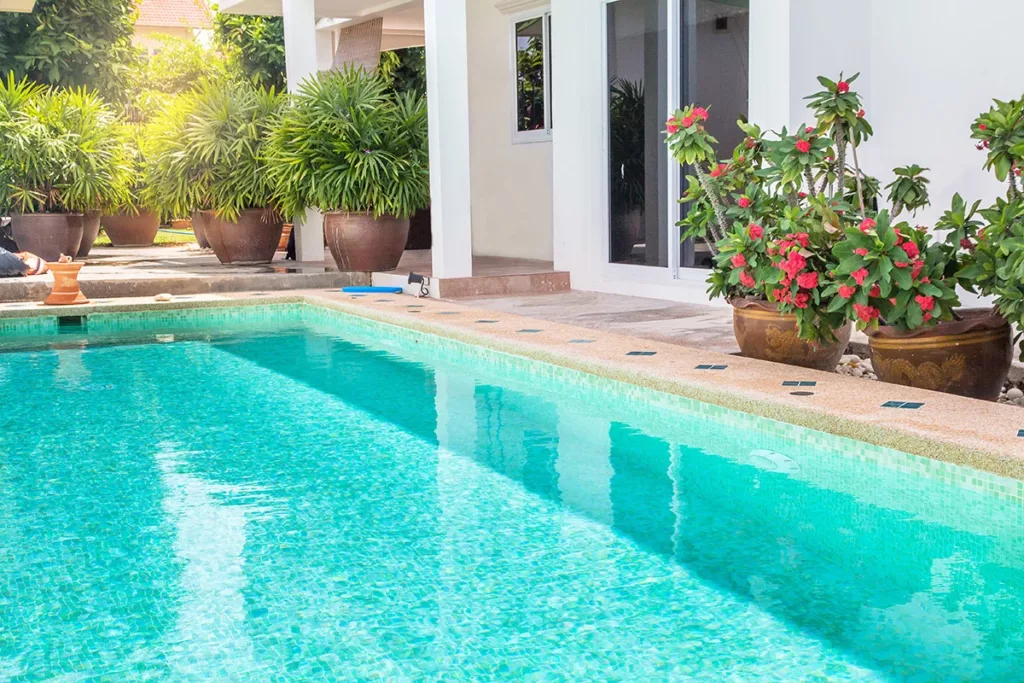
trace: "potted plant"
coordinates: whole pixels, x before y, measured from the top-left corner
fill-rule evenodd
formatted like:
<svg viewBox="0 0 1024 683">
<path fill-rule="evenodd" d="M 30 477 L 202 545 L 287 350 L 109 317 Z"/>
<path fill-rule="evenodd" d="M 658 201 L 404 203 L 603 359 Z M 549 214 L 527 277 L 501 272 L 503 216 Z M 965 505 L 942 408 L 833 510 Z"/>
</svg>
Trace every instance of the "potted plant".
<svg viewBox="0 0 1024 683">
<path fill-rule="evenodd" d="M 352 67 L 322 73 L 302 84 L 271 139 L 272 170 L 286 215 L 299 215 L 308 206 L 325 212 L 324 223 L 328 246 L 339 268 L 345 271 L 384 271 L 396 269 L 407 241 L 410 214 L 429 205 L 429 181 L 426 103 L 422 96 L 412 92 L 394 95 L 380 76 Z"/>
<path fill-rule="evenodd" d="M 48 261 L 57 261 L 61 255 L 76 256 L 80 249 L 84 231 L 83 214 L 122 200 L 127 196 L 130 179 L 130 168 L 116 116 L 98 96 L 84 90 L 45 89 L 9 75 L 0 86 L 0 178 L 3 182 L 3 204 L 12 214 L 12 231 L 20 249 L 34 253 Z"/>
<path fill-rule="evenodd" d="M 273 259 L 283 226 L 275 185 L 271 180 L 265 144 L 281 113 L 285 99 L 273 89 L 267 90 L 245 82 L 217 82 L 205 81 L 167 106 L 152 124 L 153 135 L 145 149 L 148 182 L 142 198 L 172 217 L 192 214 L 198 240 L 201 231 L 221 263 L 268 263 Z"/>
<path fill-rule="evenodd" d="M 146 183 L 144 171 L 146 167 L 142 153 L 142 127 L 125 125 L 129 132 L 126 136 L 125 147 L 132 159 L 132 175 L 133 181 L 127 201 L 104 213 L 101 223 L 113 247 L 144 247 L 151 246 L 159 230 L 160 222 L 160 212 L 142 200 Z"/>
<path fill-rule="evenodd" d="M 684 237 L 705 237 L 714 254 L 709 293 L 713 297 L 725 297 L 733 306 L 736 337 L 744 356 L 833 371 L 847 346 L 851 329 L 845 315 L 828 310 L 831 301 L 825 293 L 831 284 L 832 248 L 842 234 L 840 226 L 849 220 L 847 208 L 840 198 L 829 202 L 829 192 L 844 186 L 835 170 L 834 142 L 817 127 L 805 126 L 792 135 L 785 128 L 775 139 L 767 140 L 756 126 L 740 123 L 747 136 L 728 160 L 713 162 L 715 141 L 703 126 L 709 115 L 706 109 L 691 105 L 668 120 L 668 146 L 676 159 L 693 170 L 683 202 L 691 205 L 682 223 Z"/>
</svg>

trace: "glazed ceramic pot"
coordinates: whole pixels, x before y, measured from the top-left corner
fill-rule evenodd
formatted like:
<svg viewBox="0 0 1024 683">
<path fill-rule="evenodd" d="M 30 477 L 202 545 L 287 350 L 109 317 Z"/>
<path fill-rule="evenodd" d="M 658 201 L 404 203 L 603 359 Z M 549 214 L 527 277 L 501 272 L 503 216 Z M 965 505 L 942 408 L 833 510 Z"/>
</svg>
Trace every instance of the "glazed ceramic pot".
<svg viewBox="0 0 1024 683">
<path fill-rule="evenodd" d="M 799 338 L 796 315 L 779 313 L 776 305 L 766 301 L 740 298 L 731 300 L 734 314 L 734 332 L 743 356 L 753 358 L 831 372 L 835 370 L 848 345 L 853 325 L 849 323 L 835 331 L 836 341 L 828 344 L 809 342 Z"/>
<path fill-rule="evenodd" d="M 83 236 L 77 254 L 77 258 L 84 258 L 89 254 L 99 234 L 101 213 L 97 211 L 85 213 L 83 219 Z"/>
<path fill-rule="evenodd" d="M 55 262 L 63 255 L 73 256 L 77 254 L 81 245 L 84 231 L 84 214 L 40 214 L 13 214 L 11 223 L 12 233 L 19 250 L 32 253 L 49 262 Z"/>
<path fill-rule="evenodd" d="M 103 228 L 114 247 L 144 247 L 151 246 L 159 230 L 160 221 L 158 212 L 148 211 L 141 211 L 137 214 L 132 214 L 128 212 L 105 216 L 100 220 Z"/>
<path fill-rule="evenodd" d="M 192 228 L 198 246 L 205 249 L 210 247 L 209 241 L 207 239 L 205 229 L 205 220 L 200 211 L 194 212 L 191 220 Z"/>
<path fill-rule="evenodd" d="M 329 212 L 324 215 L 325 236 L 331 253 L 340 271 L 365 272 L 379 272 L 395 270 L 400 262 L 409 234 L 409 220 L 386 215 L 375 219 L 370 213 Z"/>
<path fill-rule="evenodd" d="M 992 401 L 998 399 L 1012 363 L 1013 355 L 1012 332 L 1008 321 L 992 309 L 961 309 L 954 312 L 959 320 L 938 323 L 935 327 L 907 332 L 884 326 L 868 332 L 873 368 L 879 379 L 886 382 Z"/>
<path fill-rule="evenodd" d="M 270 263 L 274 258 L 283 228 L 283 221 L 278 213 L 263 208 L 243 209 L 237 221 L 228 221 L 218 217 L 214 211 L 201 211 L 203 228 L 207 240 L 222 264 L 253 264 Z"/>
<path fill-rule="evenodd" d="M 79 274 L 83 266 L 83 262 L 71 262 L 65 263 L 53 262 L 48 264 L 54 279 L 54 283 L 50 294 L 44 302 L 45 305 L 73 305 L 89 303 L 89 301 L 80 290 L 78 279 Z"/>
</svg>

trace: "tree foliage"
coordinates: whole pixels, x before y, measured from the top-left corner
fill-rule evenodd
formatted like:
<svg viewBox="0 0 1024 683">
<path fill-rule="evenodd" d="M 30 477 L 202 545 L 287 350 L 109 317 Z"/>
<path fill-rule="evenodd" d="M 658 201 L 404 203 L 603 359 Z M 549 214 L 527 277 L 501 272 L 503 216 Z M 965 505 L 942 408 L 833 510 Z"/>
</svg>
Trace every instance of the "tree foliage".
<svg viewBox="0 0 1024 683">
<path fill-rule="evenodd" d="M 283 21 L 281 17 L 272 17 L 228 14 L 216 12 L 214 27 L 217 47 L 231 60 L 245 78 L 259 86 L 283 91 L 286 85 L 285 55 Z"/>
<path fill-rule="evenodd" d="M 136 67 L 139 53 L 132 43 L 136 10 L 134 0 L 38 0 L 32 13 L 0 12 L 0 73 L 14 72 L 19 78 L 25 76 L 38 83 L 71 88 L 84 87 L 94 90 L 112 102 L 122 102 L 127 97 L 132 71 Z"/>
</svg>

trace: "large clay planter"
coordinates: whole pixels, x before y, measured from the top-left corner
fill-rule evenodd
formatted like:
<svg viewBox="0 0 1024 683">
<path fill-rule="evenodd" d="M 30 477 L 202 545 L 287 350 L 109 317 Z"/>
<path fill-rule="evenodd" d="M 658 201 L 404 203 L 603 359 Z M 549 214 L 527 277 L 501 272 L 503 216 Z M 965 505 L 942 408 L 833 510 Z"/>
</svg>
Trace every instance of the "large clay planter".
<svg viewBox="0 0 1024 683">
<path fill-rule="evenodd" d="M 191 220 L 193 232 L 197 243 L 200 248 L 210 248 L 209 242 L 206 236 L 205 227 L 205 220 L 200 211 L 194 212 Z"/>
<path fill-rule="evenodd" d="M 101 220 L 102 226 L 114 247 L 144 247 L 151 246 L 159 230 L 160 218 L 158 212 L 148 211 L 141 211 L 136 215 L 126 213 L 104 216 Z"/>
<path fill-rule="evenodd" d="M 203 228 L 208 242 L 222 264 L 245 264 L 270 263 L 274 258 L 283 228 L 283 219 L 275 212 L 260 208 L 243 210 L 237 221 L 231 222 L 218 218 L 214 211 L 202 211 Z"/>
<path fill-rule="evenodd" d="M 753 358 L 825 371 L 834 371 L 848 345 L 852 329 L 849 323 L 835 332 L 837 340 L 829 344 L 808 342 L 798 337 L 796 316 L 778 312 L 776 305 L 765 301 L 746 299 L 733 299 L 732 303 L 734 312 L 734 332 L 743 356 Z"/>
<path fill-rule="evenodd" d="M 637 209 L 626 213 L 617 215 L 615 219 L 615 226 L 612 231 L 610 246 L 612 263 L 626 262 L 630 261 L 636 245 L 641 239 L 645 226 L 645 215 L 643 209 Z"/>
<path fill-rule="evenodd" d="M 98 236 L 100 228 L 100 220 L 101 214 L 97 211 L 84 213 L 83 222 L 83 236 L 77 254 L 77 258 L 82 258 L 87 257 Z"/>
<path fill-rule="evenodd" d="M 11 226 L 14 238 L 19 250 L 32 253 L 49 262 L 57 261 L 61 255 L 75 256 L 78 252 L 82 241 L 84 227 L 82 214 L 13 214 Z"/>
<path fill-rule="evenodd" d="M 1002 316 L 990 309 L 962 309 L 955 312 L 961 320 L 939 323 L 935 327 L 907 332 L 884 326 L 868 333 L 873 369 L 881 381 L 987 400 L 997 400 L 1012 364 L 1013 350 L 1011 326 Z"/>
<path fill-rule="evenodd" d="M 89 301 L 80 290 L 78 279 L 79 272 L 83 266 L 83 262 L 73 262 L 65 263 L 53 262 L 48 264 L 54 279 L 54 284 L 50 294 L 44 302 L 45 305 L 73 305 L 89 303 Z"/>
<path fill-rule="evenodd" d="M 396 269 L 401 259 L 409 233 L 409 220 L 386 215 L 375 219 L 370 213 L 329 212 L 324 215 L 325 234 L 330 251 L 340 270 L 355 272 L 382 272 Z"/>
</svg>

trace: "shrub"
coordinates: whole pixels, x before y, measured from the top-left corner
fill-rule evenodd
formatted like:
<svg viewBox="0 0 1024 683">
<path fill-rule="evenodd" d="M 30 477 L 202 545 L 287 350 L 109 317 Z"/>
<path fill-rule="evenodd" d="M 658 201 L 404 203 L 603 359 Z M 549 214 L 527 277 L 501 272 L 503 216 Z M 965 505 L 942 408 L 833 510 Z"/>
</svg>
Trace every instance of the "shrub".
<svg viewBox="0 0 1024 683">
<path fill-rule="evenodd" d="M 5 82 L 0 82 L 0 175 L 5 189 L 2 196 L 3 208 L 25 213 L 62 213 L 109 209 L 127 201 L 132 180 L 132 164 L 127 144 L 129 131 L 98 96 L 83 89 L 63 90 L 44 88 L 30 84 L 27 80 L 17 81 L 12 73 Z"/>
<path fill-rule="evenodd" d="M 272 172 L 280 191 L 282 206 L 287 215 L 297 215 L 308 205 L 325 211 L 369 212 L 376 216 L 388 214 L 404 218 L 429 204 L 429 178 L 427 144 L 427 117 L 425 99 L 413 93 L 391 95 L 383 78 L 360 69 L 347 69 L 322 73 L 306 82 L 293 97 L 293 105 L 284 114 L 271 139 Z"/>
<path fill-rule="evenodd" d="M 281 113 L 286 99 L 272 88 L 267 90 L 245 82 L 220 82 L 204 81 L 194 91 L 177 96 L 146 128 L 146 141 L 142 149 L 147 182 L 140 199 L 170 217 L 185 217 L 195 210 L 210 209 L 226 220 L 236 220 L 242 210 L 250 208 L 278 208 L 277 193 L 270 176 L 265 144 Z"/>
</svg>

